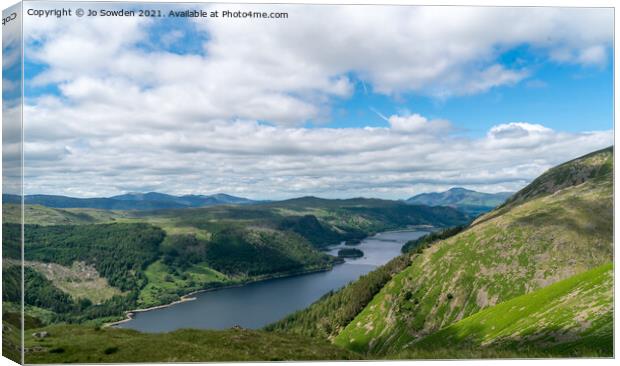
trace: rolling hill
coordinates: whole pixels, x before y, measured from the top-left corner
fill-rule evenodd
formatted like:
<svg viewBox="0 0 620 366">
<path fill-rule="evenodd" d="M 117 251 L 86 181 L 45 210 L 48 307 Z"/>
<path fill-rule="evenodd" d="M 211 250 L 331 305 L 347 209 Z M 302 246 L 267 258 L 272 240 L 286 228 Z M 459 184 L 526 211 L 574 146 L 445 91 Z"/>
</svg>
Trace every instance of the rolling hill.
<svg viewBox="0 0 620 366">
<path fill-rule="evenodd" d="M 419 253 L 412 254 L 412 264 L 394 276 L 359 314 L 335 337 L 335 343 L 349 349 L 378 356 L 400 354 L 419 341 L 481 311 L 526 294 L 533 293 L 555 283 L 596 268 L 613 260 L 613 148 L 607 148 L 551 169 L 515 195 L 508 203 L 478 219 L 467 229 L 452 237 L 436 243 Z M 575 340 L 559 337 L 546 346 L 556 348 Z M 584 323 L 582 333 L 593 331 L 594 324 Z M 541 322 L 554 320 L 548 317 Z"/>
<path fill-rule="evenodd" d="M 456 187 L 444 192 L 423 193 L 412 197 L 404 201 L 410 204 L 415 204 L 433 206 L 445 206 L 454 207 L 473 216 L 477 216 L 483 213 L 487 212 L 504 203 L 508 197 L 512 196 L 512 192 L 488 193 L 478 192 L 458 187 Z"/>
<path fill-rule="evenodd" d="M 192 195 L 176 196 L 154 192 L 147 193 L 130 193 L 111 197 L 99 198 L 78 198 L 56 195 L 25 195 L 24 200 L 25 204 L 38 205 L 54 208 L 85 208 L 111 210 L 146 210 L 197 207 L 234 204 L 236 205 L 253 204 L 258 202 L 248 199 L 225 194 L 203 195 Z M 20 196 L 7 194 L 3 194 L 3 204 L 11 203 L 16 204 L 21 202 Z"/>
</svg>

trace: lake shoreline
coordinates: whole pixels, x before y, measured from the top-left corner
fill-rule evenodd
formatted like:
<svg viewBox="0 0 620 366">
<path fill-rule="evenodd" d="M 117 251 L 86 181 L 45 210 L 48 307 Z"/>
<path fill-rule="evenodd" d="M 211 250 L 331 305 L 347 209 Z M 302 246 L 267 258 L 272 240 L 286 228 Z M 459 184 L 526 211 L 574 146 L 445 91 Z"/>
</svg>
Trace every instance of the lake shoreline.
<svg viewBox="0 0 620 366">
<path fill-rule="evenodd" d="M 182 303 L 197 300 L 194 296 L 201 293 L 212 292 L 220 290 L 242 287 L 251 284 L 276 279 L 300 276 L 314 273 L 325 272 L 332 270 L 334 266 L 345 262 L 336 262 L 331 266 L 326 268 L 312 269 L 290 273 L 282 273 L 269 276 L 265 276 L 239 283 L 218 287 L 207 288 L 193 291 L 187 294 L 181 296 L 179 300 L 176 300 L 170 303 L 158 305 L 142 309 L 129 310 L 125 311 L 125 318 L 117 321 L 105 323 L 101 326 L 104 328 L 116 326 L 133 320 L 136 313 L 142 313 L 170 307 Z"/>
<path fill-rule="evenodd" d="M 245 287 L 249 285 L 285 278 L 301 277 L 317 273 L 330 272 L 340 267 L 339 264 L 346 264 L 350 262 L 344 258 L 339 258 L 333 253 L 327 253 L 338 247 L 342 247 L 343 243 L 323 247 L 321 251 L 341 260 L 336 260 L 326 267 L 316 268 L 276 274 L 270 275 L 266 275 L 249 280 L 224 286 L 207 288 L 193 291 L 181 296 L 179 299 L 167 304 L 158 305 L 147 308 L 125 311 L 125 318 L 117 321 L 105 323 L 102 327 L 115 327 L 128 322 L 135 320 L 138 313 L 143 313 L 168 308 L 181 303 L 192 301 L 200 299 L 197 295 L 201 293 Z M 380 234 L 413 232 L 414 233 L 431 231 L 433 227 L 425 225 L 416 225 L 416 226 L 380 232 L 368 233 L 370 234 L 361 241 L 373 240 L 384 241 L 376 237 Z M 395 255 L 400 254 L 400 250 L 405 241 L 399 244 L 398 251 Z M 382 264 L 368 263 L 368 266 L 376 267 Z M 355 261 L 363 258 L 349 258 L 350 260 Z M 137 328 L 127 327 L 129 329 L 135 329 Z"/>
</svg>

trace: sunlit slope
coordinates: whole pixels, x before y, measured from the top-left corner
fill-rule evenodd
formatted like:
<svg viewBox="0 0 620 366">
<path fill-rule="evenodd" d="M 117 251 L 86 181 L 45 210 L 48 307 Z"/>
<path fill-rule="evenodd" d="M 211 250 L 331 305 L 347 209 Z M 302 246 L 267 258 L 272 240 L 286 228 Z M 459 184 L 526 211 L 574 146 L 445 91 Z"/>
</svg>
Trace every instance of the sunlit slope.
<svg viewBox="0 0 620 366">
<path fill-rule="evenodd" d="M 381 354 L 401 352 L 402 348 L 414 341 L 487 308 L 521 295 L 540 289 L 553 283 L 612 261 L 612 230 L 613 220 L 612 177 L 613 154 L 611 149 L 605 149 L 570 162 L 561 169 L 552 169 L 531 184 L 544 183 L 545 189 L 533 190 L 530 185 L 517 193 L 516 197 L 524 197 L 486 215 L 464 232 L 436 244 L 419 254 L 415 254 L 411 265 L 395 276 L 336 338 L 335 342 L 350 349 Z M 573 175 L 587 178 L 575 180 Z M 567 180 L 576 185 L 566 185 Z"/>
<path fill-rule="evenodd" d="M 436 349 L 468 349 L 481 347 L 508 350 L 516 350 L 526 348 L 532 350 L 543 350 L 557 355 L 576 356 L 611 356 L 613 352 L 613 263 L 608 263 L 535 291 L 512 299 L 474 314 L 433 334 L 426 337 L 408 347 L 403 356 L 414 356 L 419 349 L 427 352 Z"/>
</svg>

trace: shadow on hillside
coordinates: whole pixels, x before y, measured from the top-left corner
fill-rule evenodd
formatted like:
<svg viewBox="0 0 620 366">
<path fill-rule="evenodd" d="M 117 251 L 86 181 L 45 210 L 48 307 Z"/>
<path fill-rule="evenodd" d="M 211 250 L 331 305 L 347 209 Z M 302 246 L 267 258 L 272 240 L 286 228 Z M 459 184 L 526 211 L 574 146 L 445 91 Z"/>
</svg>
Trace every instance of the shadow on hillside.
<svg viewBox="0 0 620 366">
<path fill-rule="evenodd" d="M 564 202 L 565 207 L 558 206 L 551 208 L 548 207 L 541 211 L 522 217 L 515 219 L 515 223 L 537 227 L 553 225 L 567 231 L 571 231 L 581 236 L 589 236 L 593 235 L 602 236 L 608 236 L 611 241 L 613 230 L 612 226 L 613 218 L 613 209 L 612 202 L 608 203 L 587 201 L 576 196 Z M 581 220 L 575 217 L 570 211 L 574 211 L 584 213 L 588 217 L 587 221 Z"/>
</svg>

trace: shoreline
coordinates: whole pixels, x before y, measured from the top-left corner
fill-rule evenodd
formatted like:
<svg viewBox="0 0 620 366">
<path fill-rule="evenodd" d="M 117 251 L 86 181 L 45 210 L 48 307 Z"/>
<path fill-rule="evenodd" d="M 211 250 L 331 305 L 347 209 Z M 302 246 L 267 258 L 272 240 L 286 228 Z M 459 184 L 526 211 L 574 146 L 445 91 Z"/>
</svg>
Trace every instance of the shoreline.
<svg viewBox="0 0 620 366">
<path fill-rule="evenodd" d="M 131 310 L 125 311 L 125 318 L 117 321 L 105 323 L 101 326 L 104 328 L 111 327 L 128 322 L 134 319 L 135 314 L 145 312 L 166 308 L 182 303 L 196 300 L 195 295 L 202 293 L 226 289 L 241 287 L 254 283 L 282 278 L 292 277 L 315 273 L 331 271 L 337 265 L 345 263 L 345 259 L 335 256 L 337 259 L 332 265 L 326 268 L 319 269 L 305 270 L 292 273 L 287 273 L 275 274 L 271 276 L 267 275 L 243 282 L 217 287 L 207 288 L 193 291 L 179 297 L 181 298 L 170 303 L 153 306 L 148 308 Z M 401 229 L 391 230 L 371 234 L 365 237 L 362 241 L 375 237 L 379 233 L 401 232 L 418 231 L 429 231 L 434 228 L 432 225 L 418 225 Z M 327 252 L 343 244 L 338 244 L 333 246 L 329 246 L 323 251 Z"/>
<path fill-rule="evenodd" d="M 218 287 L 207 288 L 193 291 L 187 294 L 181 296 L 179 300 L 176 300 L 170 303 L 153 306 L 148 308 L 129 310 L 125 311 L 125 318 L 117 321 L 104 323 L 101 328 L 113 327 L 133 320 L 136 313 L 146 312 L 170 307 L 182 303 L 196 300 L 197 298 L 193 296 L 201 293 L 217 291 L 218 290 L 242 287 L 254 283 L 276 279 L 299 276 L 313 273 L 326 272 L 332 270 L 334 266 L 345 262 L 337 262 L 328 268 L 307 270 L 291 273 L 284 273 L 258 278 L 244 282 Z"/>
</svg>

